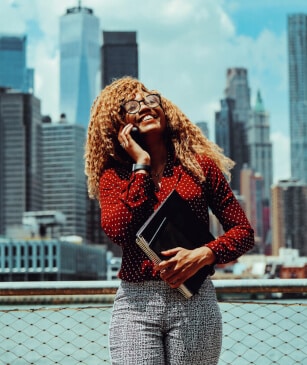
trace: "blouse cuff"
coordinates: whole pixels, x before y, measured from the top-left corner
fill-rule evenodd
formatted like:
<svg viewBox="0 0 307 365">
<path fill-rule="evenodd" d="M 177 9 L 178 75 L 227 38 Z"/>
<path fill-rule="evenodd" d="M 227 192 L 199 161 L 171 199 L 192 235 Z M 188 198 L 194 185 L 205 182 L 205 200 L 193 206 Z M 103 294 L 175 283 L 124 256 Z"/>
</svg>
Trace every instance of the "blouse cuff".
<svg viewBox="0 0 307 365">
<path fill-rule="evenodd" d="M 133 172 L 131 176 L 131 179 L 129 183 L 128 192 L 128 197 L 127 195 L 128 200 L 133 201 L 131 202 L 137 203 L 135 202 L 141 203 L 148 199 L 150 197 L 155 197 L 154 192 L 155 187 L 150 175 L 141 173 L 137 173 Z"/>
<path fill-rule="evenodd" d="M 221 250 L 219 242 L 216 240 L 215 240 L 205 245 L 212 250 L 215 256 L 215 264 L 223 263 L 227 262 L 227 258 L 225 262 L 225 258 L 226 254 Z M 223 256 L 225 257 L 220 257 Z"/>
</svg>

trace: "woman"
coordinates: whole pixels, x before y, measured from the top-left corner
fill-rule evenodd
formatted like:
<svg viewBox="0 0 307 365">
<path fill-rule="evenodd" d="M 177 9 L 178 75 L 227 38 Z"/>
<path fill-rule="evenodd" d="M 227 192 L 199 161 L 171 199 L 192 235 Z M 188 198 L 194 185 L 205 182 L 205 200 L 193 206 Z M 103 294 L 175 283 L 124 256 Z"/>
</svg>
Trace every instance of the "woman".
<svg viewBox="0 0 307 365">
<path fill-rule="evenodd" d="M 205 265 L 231 262 L 253 247 L 254 242 L 253 231 L 224 176 L 228 175 L 233 162 L 222 154 L 219 148 L 202 135 L 201 131 L 172 103 L 155 91 L 148 90 L 139 80 L 126 77 L 115 81 L 104 89 L 93 104 L 86 146 L 86 167 L 89 195 L 100 200 L 102 228 L 111 240 L 122 247 L 122 264 L 119 274 L 121 281 L 115 300 L 110 328 L 110 351 L 113 364 L 199 364 L 217 365 L 221 348 L 222 328 L 221 317 L 214 289 L 210 278 L 206 278 L 198 294 L 187 300 L 175 289 Z M 225 234 L 207 244 L 193 250 L 182 249 L 179 241 L 177 248 L 163 252 L 165 259 L 158 266 L 151 263 L 135 242 L 136 232 L 174 188 L 185 199 L 203 222 L 204 228 L 209 230 L 209 207 L 223 225 Z M 141 140 L 133 136 L 133 130 L 136 126 Z"/>
</svg>

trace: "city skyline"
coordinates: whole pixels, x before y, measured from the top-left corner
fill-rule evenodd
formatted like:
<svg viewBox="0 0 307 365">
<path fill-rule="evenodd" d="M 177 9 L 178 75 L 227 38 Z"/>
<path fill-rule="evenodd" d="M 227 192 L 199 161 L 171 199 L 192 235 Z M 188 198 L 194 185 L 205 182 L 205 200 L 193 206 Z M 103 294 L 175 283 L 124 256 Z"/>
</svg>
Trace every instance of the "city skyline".
<svg viewBox="0 0 307 365">
<path fill-rule="evenodd" d="M 219 108 L 220 101 L 224 96 L 226 70 L 230 67 L 244 67 L 248 69 L 251 92 L 251 105 L 255 106 L 257 90 L 260 90 L 266 111 L 270 114 L 271 134 L 273 145 L 274 167 L 274 181 L 290 178 L 289 149 L 289 108 L 287 42 L 287 14 L 307 12 L 304 0 L 288 1 L 258 1 L 257 4 L 240 0 L 195 0 L 191 2 L 180 0 L 158 0 L 153 3 L 146 3 L 136 0 L 131 4 L 123 0 L 108 1 L 82 0 L 82 6 L 92 8 L 100 21 L 101 31 L 136 31 L 139 48 L 139 77 L 148 87 L 159 90 L 168 98 L 175 102 L 194 123 L 200 120 L 208 121 L 211 136 L 214 135 L 214 114 Z M 0 33 L 25 33 L 28 38 L 28 58 L 27 67 L 35 68 L 35 96 L 42 100 L 42 114 L 49 114 L 55 120 L 59 119 L 58 97 L 59 93 L 59 20 L 67 8 L 79 5 L 76 0 L 64 0 L 60 2 L 47 2 L 40 0 L 5 0 L 0 2 L 0 13 L 6 15 L 1 17 Z"/>
</svg>

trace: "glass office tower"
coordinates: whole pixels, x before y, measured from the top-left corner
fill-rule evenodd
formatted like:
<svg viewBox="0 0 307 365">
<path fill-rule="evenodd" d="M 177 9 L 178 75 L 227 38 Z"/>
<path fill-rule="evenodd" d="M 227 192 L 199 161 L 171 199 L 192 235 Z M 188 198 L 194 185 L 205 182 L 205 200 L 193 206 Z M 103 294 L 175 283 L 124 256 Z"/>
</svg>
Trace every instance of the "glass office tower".
<svg viewBox="0 0 307 365">
<path fill-rule="evenodd" d="M 246 125 L 248 122 L 250 115 L 251 106 L 250 103 L 250 89 L 248 81 L 248 73 L 247 69 L 238 67 L 239 68 L 231 68 L 227 69 L 227 82 L 225 90 L 225 98 L 230 98 L 235 100 L 235 105 L 234 116 L 237 121 L 241 122 Z"/>
<path fill-rule="evenodd" d="M 102 87 L 104 87 L 112 82 L 114 78 L 119 78 L 125 76 L 129 76 L 138 78 L 138 47 L 136 39 L 137 32 L 113 31 L 103 31 L 103 45 L 101 51 L 101 57 L 102 61 L 101 70 L 101 81 Z"/>
<path fill-rule="evenodd" d="M 11 88 L 26 93 L 33 92 L 34 86 L 34 70 L 26 68 L 26 49 L 27 39 L 25 35 L 16 35 L 0 34 L 0 87 Z"/>
<path fill-rule="evenodd" d="M 86 180 L 84 172 L 84 160 L 83 160 L 85 137 L 85 129 L 80 125 L 69 123 L 63 118 L 59 123 L 48 122 L 48 119 L 42 123 L 41 139 L 42 149 L 41 157 L 42 163 L 42 180 L 43 210 L 49 211 L 58 211 L 64 214 L 66 218 L 66 222 L 61 231 L 63 236 L 76 235 L 85 238 L 86 226 Z"/>
<path fill-rule="evenodd" d="M 226 78 L 225 98 L 221 100 L 221 110 L 215 114 L 215 138 L 216 142 L 223 150 L 226 155 L 235 161 L 236 164 L 232 171 L 231 187 L 238 192 L 240 191 L 240 172 L 244 165 L 244 164 L 249 163 L 248 154 L 246 130 L 250 116 L 251 109 L 250 102 L 250 90 L 248 82 L 248 73 L 246 68 L 228 68 Z"/>
<path fill-rule="evenodd" d="M 90 108 L 97 95 L 99 88 L 100 49 L 99 40 L 99 19 L 93 14 L 93 10 L 79 6 L 67 9 L 66 14 L 60 18 L 60 114 L 65 113 L 69 122 L 80 124 L 87 129 L 89 118 Z"/>
<path fill-rule="evenodd" d="M 291 150 L 291 173 L 294 178 L 307 182 L 307 14 L 295 14 L 288 16 L 288 48 L 289 70 L 289 91 L 290 113 L 290 128 Z"/>
<path fill-rule="evenodd" d="M 23 213 L 27 211 L 41 210 L 41 180 L 40 157 L 40 127 L 41 121 L 40 100 L 30 94 L 0 88 L 0 199 L 0 235 L 5 235 L 12 226 L 21 226 Z"/>
</svg>

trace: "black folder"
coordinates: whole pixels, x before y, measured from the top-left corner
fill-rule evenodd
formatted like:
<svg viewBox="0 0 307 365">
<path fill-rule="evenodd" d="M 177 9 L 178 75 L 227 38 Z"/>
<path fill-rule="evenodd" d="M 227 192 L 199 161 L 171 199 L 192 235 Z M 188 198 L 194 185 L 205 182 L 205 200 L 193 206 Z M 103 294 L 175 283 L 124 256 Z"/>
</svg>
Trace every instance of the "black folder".
<svg viewBox="0 0 307 365">
<path fill-rule="evenodd" d="M 188 249 L 193 249 L 202 246 L 215 239 L 211 233 L 206 228 L 203 221 L 201 221 L 192 209 L 187 201 L 182 198 L 176 190 L 173 190 L 152 215 L 148 219 L 139 230 L 136 235 L 136 242 L 139 246 L 152 261 L 157 264 L 168 257 L 161 255 L 161 251 L 177 247 L 182 247 Z M 202 268 L 195 274 L 181 285 L 178 289 L 186 298 L 189 298 L 199 291 L 198 290 L 208 275 L 213 275 L 214 271 L 213 265 L 207 265 Z"/>
</svg>

